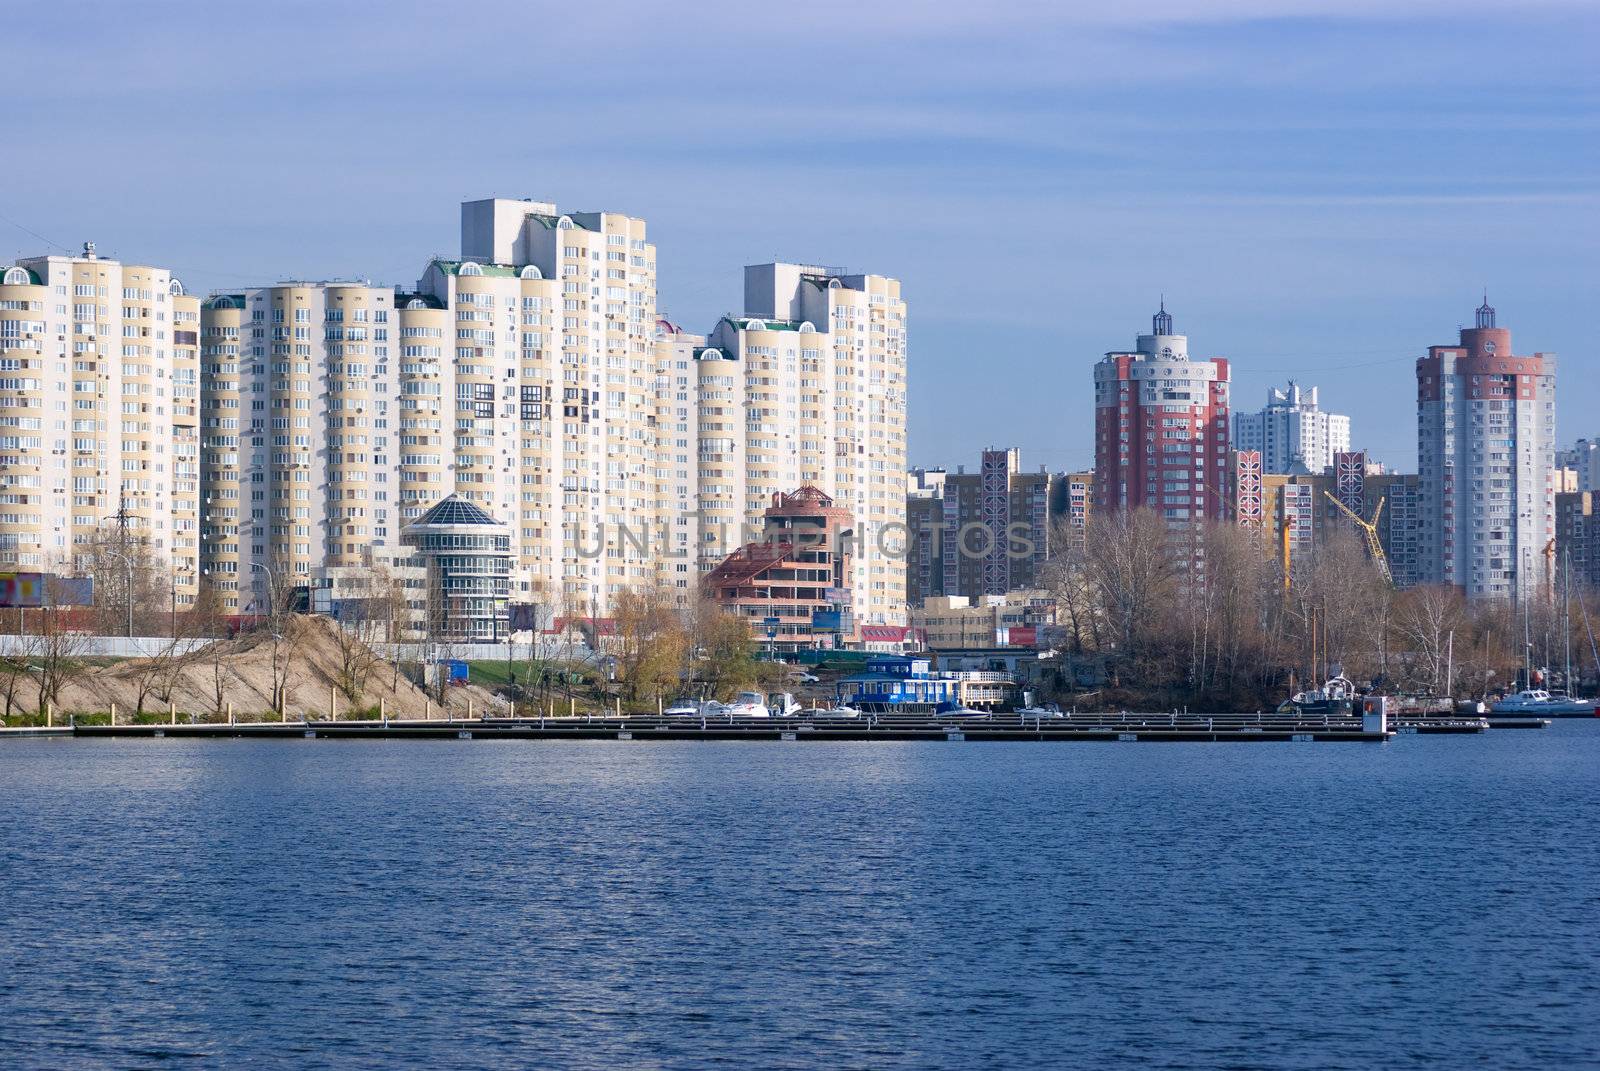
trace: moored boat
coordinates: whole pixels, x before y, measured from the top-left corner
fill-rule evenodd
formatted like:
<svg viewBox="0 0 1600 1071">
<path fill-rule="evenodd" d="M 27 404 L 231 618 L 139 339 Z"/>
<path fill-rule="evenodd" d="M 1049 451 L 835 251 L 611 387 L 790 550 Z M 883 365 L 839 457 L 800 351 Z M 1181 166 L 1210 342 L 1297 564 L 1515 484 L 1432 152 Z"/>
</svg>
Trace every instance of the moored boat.
<svg viewBox="0 0 1600 1071">
<path fill-rule="evenodd" d="M 1513 695 L 1504 697 L 1494 702 L 1492 709 L 1496 714 L 1514 714 L 1543 717 L 1600 717 L 1600 701 L 1553 695 L 1542 689 L 1525 689 Z"/>
<path fill-rule="evenodd" d="M 1350 717 L 1356 714 L 1356 693 L 1354 683 L 1342 676 L 1334 676 L 1326 681 L 1320 689 L 1311 689 L 1297 692 L 1279 706 L 1277 712 L 1281 714 L 1297 714 L 1309 716 Z"/>
</svg>

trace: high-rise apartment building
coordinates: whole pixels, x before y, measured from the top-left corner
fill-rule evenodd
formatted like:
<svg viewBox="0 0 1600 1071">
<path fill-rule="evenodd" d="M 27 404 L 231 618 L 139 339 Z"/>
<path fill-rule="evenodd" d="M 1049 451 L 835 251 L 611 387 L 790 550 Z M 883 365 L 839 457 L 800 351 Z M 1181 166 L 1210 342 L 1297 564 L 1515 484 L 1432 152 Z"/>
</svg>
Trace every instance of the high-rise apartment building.
<svg viewBox="0 0 1600 1071">
<path fill-rule="evenodd" d="M 719 320 L 698 356 L 700 563 L 712 567 L 744 542 L 745 529 L 759 518 L 773 496 L 806 484 L 820 489 L 855 518 L 857 546 L 851 560 L 852 611 L 859 622 L 903 624 L 905 611 L 904 480 L 906 449 L 906 309 L 897 279 L 814 266 L 770 262 L 745 268 L 745 315 Z"/>
<path fill-rule="evenodd" d="M 82 575 L 90 548 L 115 524 L 121 540 L 144 547 L 153 563 L 170 568 L 173 599 L 180 608 L 193 602 L 198 582 L 199 451 L 198 446 L 199 303 L 167 269 L 103 259 L 88 242 L 81 256 L 39 256 L 0 269 L 0 568 Z"/>
<path fill-rule="evenodd" d="M 1555 357 L 1547 354 L 1514 355 L 1509 329 L 1496 327 L 1496 311 L 1485 302 L 1476 311 L 1475 327 L 1462 329 L 1458 346 L 1434 346 L 1417 362 L 1419 475 L 1421 488 L 1423 580 L 1460 586 L 1472 597 L 1518 597 L 1536 590 L 1544 548 L 1554 534 L 1551 476 L 1555 427 Z"/>
<path fill-rule="evenodd" d="M 652 547 L 657 553 L 657 585 L 672 592 L 680 606 L 689 606 L 698 598 L 701 573 L 716 563 L 697 563 L 702 518 L 699 480 L 701 443 L 700 428 L 700 378 L 703 365 L 700 358 L 706 349 L 706 337 L 689 333 L 667 319 L 656 322 L 655 344 L 657 453 L 656 458 L 658 535 Z"/>
<path fill-rule="evenodd" d="M 370 548 L 399 544 L 398 484 L 392 460 L 399 366 L 391 357 L 392 335 L 401 328 L 393 291 L 357 282 L 290 282 L 211 296 L 202 309 L 202 464 L 205 493 L 202 564 L 222 598 L 224 609 L 236 613 L 265 607 L 269 592 L 305 583 L 319 566 L 359 566 Z"/>
<path fill-rule="evenodd" d="M 656 432 L 660 399 L 655 328 L 655 256 L 642 221 L 613 213 L 562 214 L 545 202 L 490 200 L 462 204 L 462 258 L 430 261 L 414 291 L 398 292 L 361 283 L 286 284 L 216 297 L 206 304 L 209 565 L 229 592 L 306 579 L 316 567 L 359 565 L 372 547 L 397 545 L 400 529 L 452 493 L 504 522 L 512 533 L 512 598 L 557 605 L 572 613 L 601 613 L 618 590 L 656 580 L 661 485 Z"/>
<path fill-rule="evenodd" d="M 1557 451 L 1555 458 L 1555 468 L 1570 470 L 1574 475 L 1572 491 L 1600 491 L 1600 441 L 1580 437 L 1571 447 Z M 1557 487 L 1557 494 L 1567 489 Z"/>
<path fill-rule="evenodd" d="M 851 566 L 858 620 L 903 620 L 903 563 L 877 546 L 876 532 L 902 521 L 905 441 L 905 311 L 896 280 L 795 265 L 763 265 L 746 269 L 746 317 L 724 319 L 707 340 L 656 317 L 656 257 L 642 220 L 615 213 L 562 213 L 546 202 L 493 199 L 462 204 L 460 257 L 430 260 L 415 288 L 397 291 L 360 282 L 287 283 L 214 296 L 205 308 L 206 568 L 214 572 L 233 612 L 259 602 L 269 583 L 304 584 L 318 568 L 352 569 L 398 545 L 399 531 L 451 493 L 481 508 L 512 531 L 511 599 L 543 603 L 562 616 L 604 614 L 622 589 L 665 584 L 685 605 L 699 594 L 700 577 L 742 541 L 775 494 L 807 483 L 823 489 L 859 517 L 863 539 Z"/>
<path fill-rule="evenodd" d="M 1573 584 L 1592 588 L 1600 584 L 1600 495 L 1593 491 L 1572 491 L 1555 495 L 1556 531 L 1552 557 L 1556 577 L 1569 577 Z"/>
<path fill-rule="evenodd" d="M 1334 464 L 1334 454 L 1349 451 L 1350 423 L 1348 416 L 1326 412 L 1318 407 L 1318 387 L 1304 388 L 1291 380 L 1285 388 L 1269 388 L 1266 407 L 1255 413 L 1235 413 L 1232 417 L 1233 448 L 1259 451 L 1266 473 L 1322 473 Z"/>
<path fill-rule="evenodd" d="M 1229 362 L 1224 358 L 1190 360 L 1187 337 L 1175 333 L 1164 303 L 1153 318 L 1151 334 L 1138 336 L 1134 352 L 1110 352 L 1094 367 L 1096 410 L 1096 507 L 1108 510 L 1150 507 L 1174 523 L 1224 516 L 1229 445 Z"/>
<path fill-rule="evenodd" d="M 907 559 L 907 599 L 913 607 L 931 597 L 1000 595 L 1036 586 L 1040 568 L 1052 550 L 1051 499 L 1063 496 L 1061 475 L 1022 471 L 1019 449 L 983 450 L 977 471 L 912 470 L 909 479 L 906 520 L 910 540 Z"/>
</svg>

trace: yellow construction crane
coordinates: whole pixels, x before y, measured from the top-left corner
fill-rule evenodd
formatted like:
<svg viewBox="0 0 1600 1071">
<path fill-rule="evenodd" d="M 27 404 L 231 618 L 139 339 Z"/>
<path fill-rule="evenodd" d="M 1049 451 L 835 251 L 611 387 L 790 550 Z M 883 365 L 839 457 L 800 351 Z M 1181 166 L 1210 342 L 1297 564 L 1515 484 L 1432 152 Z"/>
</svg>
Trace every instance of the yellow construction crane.
<svg viewBox="0 0 1600 1071">
<path fill-rule="evenodd" d="M 1370 556 L 1377 566 L 1386 582 L 1393 584 L 1392 574 L 1377 532 L 1377 525 L 1385 504 L 1385 497 L 1379 498 L 1372 520 L 1368 522 L 1329 491 L 1324 491 L 1325 496 L 1342 512 L 1348 516 L 1364 535 Z"/>
</svg>

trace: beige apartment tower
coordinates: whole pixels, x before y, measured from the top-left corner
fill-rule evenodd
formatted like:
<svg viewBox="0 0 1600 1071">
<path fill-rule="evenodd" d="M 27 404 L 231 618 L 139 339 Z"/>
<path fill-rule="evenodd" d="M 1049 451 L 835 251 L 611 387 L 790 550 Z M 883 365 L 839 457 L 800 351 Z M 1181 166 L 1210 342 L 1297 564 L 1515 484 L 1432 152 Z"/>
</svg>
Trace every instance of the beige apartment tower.
<svg viewBox="0 0 1600 1071">
<path fill-rule="evenodd" d="M 85 575 L 91 547 L 115 526 L 121 539 L 144 548 L 151 561 L 171 571 L 172 599 L 179 608 L 192 604 L 197 587 L 199 492 L 199 303 L 168 270 L 100 257 L 88 242 L 81 256 L 39 256 L 0 266 L 0 569 Z"/>
<path fill-rule="evenodd" d="M 661 500 L 678 485 L 662 477 L 656 433 L 661 401 L 655 322 L 655 258 L 642 221 L 613 213 L 563 214 L 547 203 L 492 199 L 462 205 L 462 257 L 429 261 L 416 288 L 398 291 L 361 282 L 288 283 L 213 297 L 207 304 L 207 567 L 217 574 L 235 613 L 259 602 L 269 582 L 304 584 L 319 567 L 359 567 L 398 544 L 400 529 L 452 493 L 479 506 L 512 531 L 512 600 L 538 602 L 572 614 L 604 613 L 616 591 L 657 580 L 656 544 L 629 534 L 658 531 Z"/>
<path fill-rule="evenodd" d="M 744 531 L 777 495 L 807 484 L 823 490 L 856 518 L 856 546 L 852 548 L 850 587 L 852 610 L 861 623 L 905 623 L 904 469 L 906 453 L 906 310 L 897 279 L 817 266 L 770 263 L 745 268 L 745 314 L 720 319 L 700 356 L 700 561 L 713 565 L 744 543 Z"/>
<path fill-rule="evenodd" d="M 428 261 L 415 287 L 396 290 L 362 281 L 289 282 L 212 296 L 204 308 L 204 568 L 214 576 L 232 613 L 261 607 L 268 584 L 305 585 L 320 568 L 350 570 L 393 556 L 401 529 L 451 493 L 480 507 L 512 532 L 511 601 L 537 603 L 562 616 L 604 615 L 623 589 L 664 586 L 686 607 L 698 596 L 701 576 L 741 543 L 775 494 L 810 484 L 823 490 L 859 519 L 849 587 L 858 621 L 901 624 L 904 618 L 905 307 L 894 279 L 789 263 L 746 268 L 745 315 L 721 319 L 709 336 L 694 335 L 657 316 L 656 255 L 642 220 L 617 213 L 565 213 L 546 201 L 491 199 L 461 205 L 461 255 Z"/>
</svg>

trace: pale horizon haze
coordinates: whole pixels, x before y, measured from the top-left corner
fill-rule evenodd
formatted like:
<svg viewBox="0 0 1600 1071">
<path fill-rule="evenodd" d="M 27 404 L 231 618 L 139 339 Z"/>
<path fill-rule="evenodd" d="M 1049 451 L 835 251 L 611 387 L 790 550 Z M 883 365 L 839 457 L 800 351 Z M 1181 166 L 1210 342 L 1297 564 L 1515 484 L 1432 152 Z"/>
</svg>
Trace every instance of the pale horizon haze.
<svg viewBox="0 0 1600 1071">
<path fill-rule="evenodd" d="M 1323 407 L 1352 415 L 1352 439 L 1390 467 L 1415 470 L 1415 359 L 1431 344 L 1452 343 L 1486 290 L 1520 352 L 1559 356 L 1558 442 L 1600 435 L 1600 391 L 1591 318 L 1600 258 L 1600 6 L 1589 3 L 1300 2 L 956 5 L 951 3 L 758 5 L 289 3 L 267 5 L 66 3 L 13 10 L 6 19 L 8 164 L 0 191 L 0 259 L 76 250 L 93 239 L 102 255 L 172 267 L 193 291 L 294 279 L 352 277 L 410 285 L 429 256 L 458 250 L 458 202 L 495 195 L 643 216 L 658 249 L 659 311 L 693 332 L 740 308 L 742 265 L 778 258 L 840 265 L 902 279 L 909 315 L 911 464 L 970 467 L 984 446 L 1021 446 L 1025 467 L 1084 468 L 1092 465 L 1092 365 L 1105 351 L 1129 349 L 1163 296 L 1193 354 L 1231 358 L 1236 411 L 1258 410 L 1269 387 L 1290 380 L 1321 388 Z"/>
</svg>

